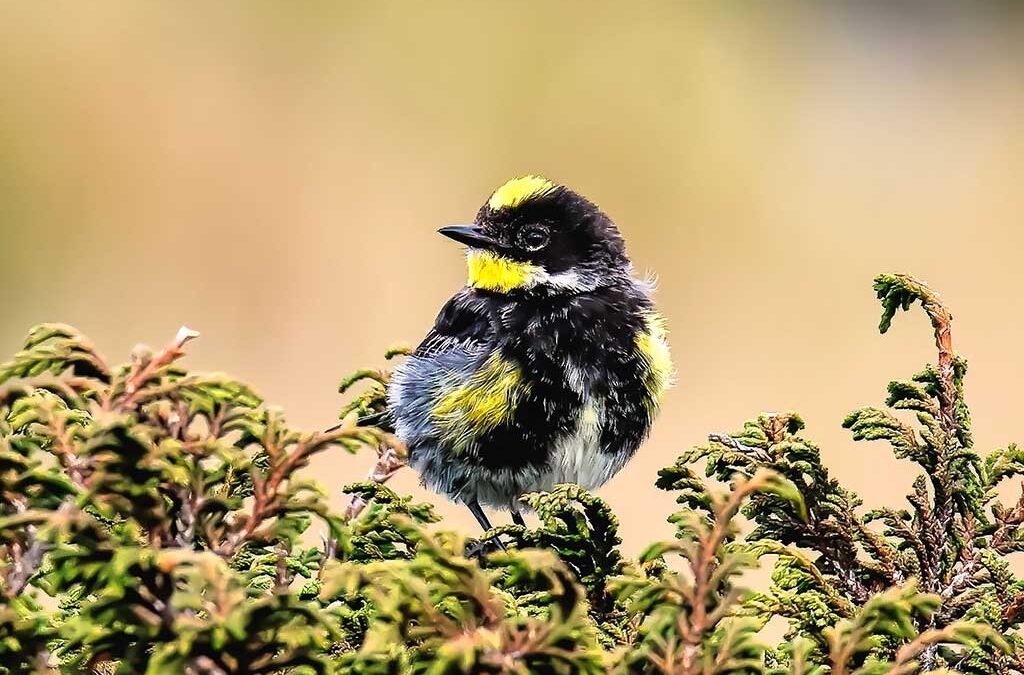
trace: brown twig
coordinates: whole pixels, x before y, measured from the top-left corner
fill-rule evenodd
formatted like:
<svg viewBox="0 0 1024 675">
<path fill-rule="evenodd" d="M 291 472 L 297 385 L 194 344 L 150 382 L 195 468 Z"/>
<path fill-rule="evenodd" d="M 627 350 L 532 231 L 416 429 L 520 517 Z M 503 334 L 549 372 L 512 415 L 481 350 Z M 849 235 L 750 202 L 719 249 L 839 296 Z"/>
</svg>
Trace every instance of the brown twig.
<svg viewBox="0 0 1024 675">
<path fill-rule="evenodd" d="M 958 398 L 956 379 L 957 358 L 953 346 L 951 328 L 953 316 L 939 295 L 925 283 L 907 275 L 896 274 L 902 284 L 917 296 L 932 326 L 937 353 L 937 386 L 935 394 L 938 404 L 935 413 L 946 440 L 936 448 L 935 466 L 930 470 L 928 478 L 932 488 L 930 498 L 924 487 L 915 485 L 915 494 L 909 498 L 919 515 L 915 524 L 919 537 L 922 587 L 929 592 L 943 592 L 942 581 L 943 549 L 950 544 L 949 531 L 955 526 L 954 481 L 951 475 L 951 453 L 958 447 L 969 443 L 966 433 L 957 420 Z"/>
<path fill-rule="evenodd" d="M 397 438 L 388 435 L 387 441 L 378 443 L 378 458 L 367 475 L 367 480 L 382 485 L 389 481 L 399 470 L 407 464 L 404 450 Z M 344 514 L 345 521 L 351 521 L 357 518 L 370 502 L 358 495 L 352 495 Z M 337 539 L 324 534 L 323 541 L 324 561 L 333 559 L 337 550 Z M 354 421 L 348 419 L 331 429 L 336 430 L 351 428 Z M 317 578 L 322 579 L 326 568 L 322 564 Z"/>
<path fill-rule="evenodd" d="M 941 643 L 956 640 L 956 629 L 953 625 L 940 629 L 931 629 L 923 631 L 911 641 L 902 646 L 897 652 L 895 659 L 886 675 L 900 675 L 906 672 L 909 666 L 920 656 L 922 657 L 922 670 L 928 671 L 934 668 L 934 654 L 936 646 Z"/>
<path fill-rule="evenodd" d="M 382 445 L 379 449 L 378 458 L 368 474 L 366 480 L 382 485 L 389 481 L 406 463 L 397 448 L 387 445 Z M 358 517 L 368 504 L 367 500 L 358 495 L 353 495 L 345 511 L 345 519 L 350 521 Z"/>
<path fill-rule="evenodd" d="M 142 359 L 136 359 L 129 373 L 124 386 L 124 395 L 119 401 L 109 398 L 104 401 L 104 408 L 109 409 L 115 405 L 120 408 L 130 410 L 135 407 L 137 394 L 147 382 L 163 369 L 185 354 L 183 346 L 191 340 L 199 337 L 199 333 L 183 325 L 179 329 L 175 337 L 165 348 L 143 364 Z"/>
<path fill-rule="evenodd" d="M 920 281 L 909 275 L 894 274 L 898 278 L 920 298 L 922 306 L 928 316 L 933 329 L 938 355 L 937 367 L 940 378 L 938 397 L 940 405 L 940 419 L 945 432 L 954 437 L 958 436 L 955 418 L 956 397 L 955 378 L 955 368 L 956 356 L 952 345 L 951 326 L 953 317 L 939 295 L 925 283 Z"/>
<path fill-rule="evenodd" d="M 736 486 L 724 501 L 718 502 L 714 508 L 714 521 L 710 530 L 698 540 L 698 557 L 692 564 L 693 585 L 688 598 L 691 610 L 687 615 L 681 615 L 678 627 L 682 639 L 680 673 L 695 674 L 701 671 L 701 649 L 706 633 L 713 628 L 714 616 L 707 611 L 715 592 L 712 586 L 712 580 L 719 563 L 719 550 L 728 535 L 730 523 L 747 497 L 761 488 L 770 472 L 762 469 L 757 472 L 754 477 Z"/>
<path fill-rule="evenodd" d="M 368 442 L 366 438 L 375 438 L 385 451 L 394 453 L 387 465 L 378 457 L 377 467 L 392 466 L 391 472 L 380 476 L 379 480 L 373 477 L 377 471 L 371 472 L 371 480 L 382 483 L 390 478 L 405 463 L 401 458 L 401 444 L 388 434 L 356 426 L 353 418 L 330 431 L 317 433 L 296 442 L 292 450 L 278 449 L 269 427 L 263 444 L 272 459 L 280 457 L 280 461 L 272 461 L 269 475 L 263 477 L 257 469 L 251 472 L 253 484 L 253 506 L 241 527 L 216 549 L 221 556 L 230 557 L 247 541 L 258 537 L 258 530 L 264 522 L 279 515 L 284 506 L 281 491 L 286 481 L 290 479 L 293 473 L 307 462 L 312 455 L 333 443 L 347 439 Z"/>
<path fill-rule="evenodd" d="M 1005 606 L 1002 613 L 1001 618 L 1005 627 L 1010 627 L 1020 622 L 1024 617 L 1024 590 L 1014 595 Z"/>
<path fill-rule="evenodd" d="M 240 529 L 232 534 L 216 551 L 221 555 L 230 558 L 246 542 L 254 537 L 258 528 L 267 520 L 277 515 L 282 508 L 280 490 L 283 484 L 300 464 L 306 460 L 317 449 L 323 446 L 323 440 L 319 434 L 300 442 L 294 450 L 285 454 L 283 461 L 272 465 L 269 476 L 264 479 L 255 468 L 251 473 L 253 484 L 253 506 Z M 267 437 L 264 442 L 269 454 L 274 455 L 270 450 L 276 446 L 270 437 L 271 431 L 268 424 Z"/>
</svg>

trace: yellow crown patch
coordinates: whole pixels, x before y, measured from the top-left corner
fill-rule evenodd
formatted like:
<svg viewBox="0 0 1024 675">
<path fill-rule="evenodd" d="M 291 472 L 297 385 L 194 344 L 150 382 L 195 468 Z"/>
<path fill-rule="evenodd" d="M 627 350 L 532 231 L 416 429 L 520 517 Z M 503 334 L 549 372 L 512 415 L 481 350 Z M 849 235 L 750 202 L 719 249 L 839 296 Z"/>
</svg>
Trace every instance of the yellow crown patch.
<svg viewBox="0 0 1024 675">
<path fill-rule="evenodd" d="M 541 196 L 555 189 L 557 185 L 548 179 L 534 175 L 529 175 L 511 179 L 501 186 L 493 193 L 488 202 L 489 207 L 493 210 L 497 210 L 514 207 L 533 197 Z"/>
</svg>

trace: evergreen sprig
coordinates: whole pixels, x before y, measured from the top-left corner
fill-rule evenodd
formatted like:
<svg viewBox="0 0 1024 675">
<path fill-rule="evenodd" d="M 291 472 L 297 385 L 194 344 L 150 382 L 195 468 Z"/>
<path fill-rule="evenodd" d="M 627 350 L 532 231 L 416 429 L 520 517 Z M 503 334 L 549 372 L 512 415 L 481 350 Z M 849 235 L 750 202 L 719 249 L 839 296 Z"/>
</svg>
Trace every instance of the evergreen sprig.
<svg viewBox="0 0 1024 675">
<path fill-rule="evenodd" d="M 922 634 L 963 637 L 964 621 L 998 630 L 1001 638 L 953 657 L 934 644 L 924 645 L 915 657 L 923 668 L 952 667 L 971 672 L 1018 672 L 1021 658 L 1004 652 L 1020 642 L 1013 631 L 1022 619 L 1013 607 L 1019 585 L 1001 556 L 1015 549 L 1016 528 L 1022 511 L 997 504 L 994 488 L 1002 480 L 1019 475 L 1021 466 L 1015 445 L 992 454 L 983 462 L 973 450 L 969 414 L 964 397 L 966 362 L 953 351 L 950 312 L 930 287 L 908 276 L 891 274 L 877 277 L 874 288 L 883 306 L 880 330 L 887 333 L 897 312 L 919 304 L 929 318 L 938 354 L 936 362 L 908 380 L 889 383 L 885 409 L 869 407 L 854 411 L 843 421 L 855 441 L 886 440 L 895 457 L 916 463 L 922 470 L 907 496 L 908 508 L 860 511 L 861 499 L 829 477 L 816 446 L 800 434 L 804 424 L 795 414 L 762 415 L 735 434 L 713 434 L 707 444 L 682 455 L 677 465 L 663 472 L 662 488 L 690 462 L 703 461 L 709 476 L 724 477 L 735 472 L 749 473 L 760 467 L 771 467 L 793 481 L 807 505 L 810 518 L 802 523 L 786 505 L 769 497 L 753 498 L 745 513 L 757 525 L 750 536 L 760 554 L 777 556 L 770 590 L 752 598 L 752 607 L 763 616 L 785 616 L 790 624 L 789 638 L 802 637 L 809 655 L 821 659 L 834 650 L 835 626 L 857 619 L 856 608 L 866 608 L 912 583 L 934 606 L 927 612 L 910 612 L 901 637 L 920 630 Z M 896 633 L 849 653 L 859 667 L 903 655 Z M 917 425 L 908 424 L 900 415 L 911 412 Z"/>
<path fill-rule="evenodd" d="M 675 539 L 652 544 L 635 560 L 622 553 L 617 517 L 603 500 L 572 484 L 524 497 L 537 526 L 503 525 L 473 541 L 445 529 L 431 505 L 398 494 L 384 484 L 406 463 L 405 447 L 376 423 L 383 423 L 388 370 L 362 370 L 343 381 L 342 423 L 325 432 L 299 432 L 245 384 L 225 376 L 189 373 L 179 363 L 195 333 L 183 328 L 163 350 L 136 349 L 127 363 L 113 366 L 72 327 L 47 323 L 31 330 L 22 350 L 0 368 L 0 673 L 240 674 L 245 673 L 619 673 L 853 675 L 902 674 L 943 669 L 979 675 L 1024 673 L 1024 582 L 1013 574 L 1006 556 L 1024 550 L 1024 497 L 1003 505 L 997 490 L 1024 475 L 1024 451 L 1012 444 L 981 457 L 974 450 L 964 390 L 966 362 L 953 351 L 950 312 L 929 286 L 904 275 L 881 275 L 875 282 L 885 333 L 899 311 L 921 306 L 931 324 L 938 358 L 914 377 L 890 383 L 884 406 L 854 410 L 843 423 L 856 441 L 884 441 L 895 457 L 921 468 L 902 508 L 863 509 L 862 500 L 831 476 L 798 414 L 762 414 L 732 434 L 714 434 L 660 472 L 655 485 L 676 495 Z M 303 470 L 318 453 L 370 451 L 368 476 L 343 488 L 352 501 L 341 514 L 331 509 L 325 491 Z M 768 588 L 746 590 L 741 575 L 762 560 L 773 561 Z M 781 644 L 765 646 L 765 627 L 775 618 L 789 626 Z M 482 540 L 497 537 L 506 549 L 484 554 Z"/>
</svg>

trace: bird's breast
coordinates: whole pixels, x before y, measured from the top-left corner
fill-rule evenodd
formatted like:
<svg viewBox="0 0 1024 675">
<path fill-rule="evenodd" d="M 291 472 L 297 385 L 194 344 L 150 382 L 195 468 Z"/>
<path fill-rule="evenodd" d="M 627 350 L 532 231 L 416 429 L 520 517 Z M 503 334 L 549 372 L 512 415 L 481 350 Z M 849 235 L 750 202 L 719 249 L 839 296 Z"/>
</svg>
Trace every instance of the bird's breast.
<svg viewBox="0 0 1024 675">
<path fill-rule="evenodd" d="M 593 489 L 605 483 L 613 472 L 611 458 L 599 451 L 602 431 L 605 415 L 605 402 L 602 398 L 588 397 L 578 411 L 574 425 L 569 432 L 557 438 L 553 445 L 549 467 L 551 484 L 566 483 L 576 483 L 588 489 Z"/>
</svg>

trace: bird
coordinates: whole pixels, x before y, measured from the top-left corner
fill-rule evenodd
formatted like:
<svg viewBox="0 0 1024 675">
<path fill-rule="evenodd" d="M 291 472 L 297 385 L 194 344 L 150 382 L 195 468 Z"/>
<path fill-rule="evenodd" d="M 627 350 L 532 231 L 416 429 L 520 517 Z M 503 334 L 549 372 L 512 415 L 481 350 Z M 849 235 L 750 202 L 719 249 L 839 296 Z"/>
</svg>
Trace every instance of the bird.
<svg viewBox="0 0 1024 675">
<path fill-rule="evenodd" d="M 438 233 L 466 246 L 468 283 L 445 303 L 423 341 L 393 372 L 387 388 L 387 416 L 425 487 L 467 507 L 485 532 L 493 528 L 483 507 L 509 512 L 514 523 L 525 526 L 521 496 L 570 482 L 592 491 L 602 486 L 632 458 L 646 438 L 674 376 L 665 323 L 652 302 L 653 282 L 636 277 L 618 227 L 596 204 L 566 186 L 537 175 L 523 175 L 504 182 L 488 197 L 471 224 L 443 226 Z"/>
</svg>

